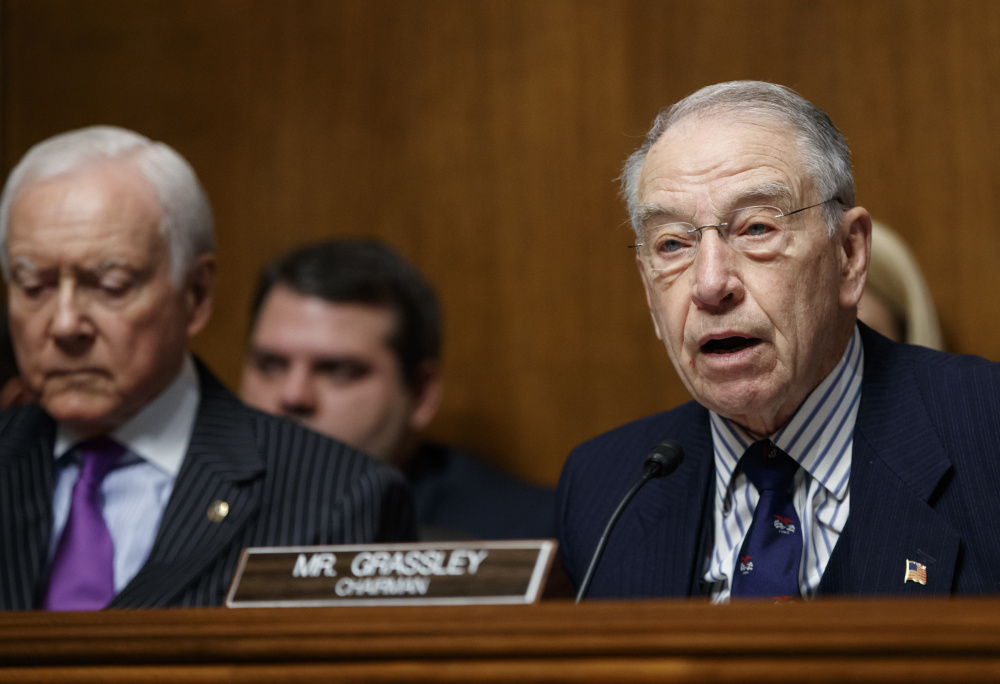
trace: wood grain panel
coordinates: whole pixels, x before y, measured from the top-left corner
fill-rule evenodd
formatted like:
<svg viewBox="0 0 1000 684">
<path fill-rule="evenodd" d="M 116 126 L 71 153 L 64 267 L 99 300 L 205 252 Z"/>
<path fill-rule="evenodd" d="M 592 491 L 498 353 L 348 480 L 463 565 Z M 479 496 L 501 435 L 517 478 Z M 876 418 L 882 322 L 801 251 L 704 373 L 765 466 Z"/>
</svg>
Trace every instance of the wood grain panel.
<svg viewBox="0 0 1000 684">
<path fill-rule="evenodd" d="M 112 611 L 86 614 L 10 613 L 0 615 L 0 680 L 24 682 L 300 682 L 317 681 L 398 682 L 845 682 L 1000 682 L 1000 610 L 994 599 L 872 601 L 852 599 L 781 605 L 751 602 L 719 607 L 692 601 L 545 603 L 533 606 L 295 609 Z"/>
<path fill-rule="evenodd" d="M 171 143 L 194 163 L 211 195 L 217 216 L 221 273 L 216 313 L 195 347 L 231 385 L 238 377 L 249 293 L 257 269 L 284 248 L 327 237 L 376 236 L 394 245 L 426 272 L 441 294 L 446 314 L 446 398 L 431 432 L 534 480 L 553 483 L 571 445 L 606 429 L 688 399 L 649 323 L 614 178 L 659 108 L 710 82 L 756 77 L 788 84 L 830 112 L 853 148 L 859 201 L 908 238 L 927 273 L 951 348 L 1000 360 L 995 293 L 1000 287 L 1000 232 L 993 224 L 1000 152 L 994 129 L 1000 110 L 1000 3 L 984 0 L 671 0 L 419 0 L 266 0 L 0 0 L 0 157 L 5 170 L 35 141 L 61 130 L 93 123 L 122 124 Z"/>
</svg>

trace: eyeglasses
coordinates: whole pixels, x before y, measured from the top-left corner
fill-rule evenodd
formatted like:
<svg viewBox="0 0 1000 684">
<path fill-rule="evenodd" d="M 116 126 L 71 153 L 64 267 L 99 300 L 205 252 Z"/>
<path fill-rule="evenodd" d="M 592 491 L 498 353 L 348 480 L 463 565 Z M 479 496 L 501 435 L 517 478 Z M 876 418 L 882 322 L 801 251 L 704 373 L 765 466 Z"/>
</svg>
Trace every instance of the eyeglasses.
<svg viewBox="0 0 1000 684">
<path fill-rule="evenodd" d="M 696 226 L 688 222 L 676 222 L 647 227 L 640 233 L 640 240 L 634 246 L 645 268 L 660 277 L 670 277 L 678 275 L 693 261 L 705 229 L 714 228 L 722 241 L 730 246 L 737 252 L 753 259 L 765 259 L 780 254 L 787 246 L 790 235 L 786 223 L 779 220 L 834 201 L 841 202 L 838 196 L 824 201 L 786 213 L 773 206 L 753 206 L 737 209 L 722 215 L 720 223 Z"/>
</svg>

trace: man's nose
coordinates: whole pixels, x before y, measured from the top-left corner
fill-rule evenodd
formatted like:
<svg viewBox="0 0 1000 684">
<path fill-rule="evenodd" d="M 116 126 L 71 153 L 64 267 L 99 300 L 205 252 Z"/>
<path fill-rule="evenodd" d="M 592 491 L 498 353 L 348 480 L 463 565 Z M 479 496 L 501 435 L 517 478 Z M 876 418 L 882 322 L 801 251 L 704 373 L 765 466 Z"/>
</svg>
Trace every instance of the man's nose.
<svg viewBox="0 0 1000 684">
<path fill-rule="evenodd" d="M 86 310 L 86 305 L 76 284 L 70 279 L 63 278 L 59 283 L 55 306 L 50 328 L 52 335 L 58 345 L 70 353 L 82 351 L 93 339 L 95 332 L 95 327 Z"/>
<path fill-rule="evenodd" d="M 733 304 L 741 300 L 744 293 L 744 287 L 738 271 L 738 255 L 724 239 L 716 226 L 708 226 L 701 229 L 701 237 L 692 267 L 694 274 L 694 282 L 692 296 L 699 305 L 710 308 Z"/>
<path fill-rule="evenodd" d="M 281 406 L 284 413 L 295 416 L 310 416 L 316 411 L 316 390 L 314 380 L 308 367 L 303 364 L 293 364 L 289 371 L 286 375 L 281 387 Z"/>
</svg>

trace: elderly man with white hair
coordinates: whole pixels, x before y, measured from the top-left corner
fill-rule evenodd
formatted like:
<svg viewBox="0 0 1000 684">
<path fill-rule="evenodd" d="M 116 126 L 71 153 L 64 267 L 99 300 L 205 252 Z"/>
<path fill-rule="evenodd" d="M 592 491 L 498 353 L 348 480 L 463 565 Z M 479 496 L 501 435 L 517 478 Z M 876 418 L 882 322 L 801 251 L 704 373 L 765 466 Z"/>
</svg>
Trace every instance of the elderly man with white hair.
<svg viewBox="0 0 1000 684">
<path fill-rule="evenodd" d="M 241 550 L 246 547 L 404 540 L 414 535 L 410 495 L 400 474 L 357 451 L 293 423 L 252 410 L 230 394 L 188 350 L 188 340 L 204 327 L 211 314 L 216 263 L 210 205 L 190 165 L 170 147 L 121 128 L 93 127 L 58 135 L 33 147 L 11 173 L 0 200 L 0 258 L 8 285 L 12 340 L 23 378 L 37 402 L 0 415 L 0 610 L 85 610 L 109 607 L 220 606 Z"/>
<path fill-rule="evenodd" d="M 708 86 L 663 111 L 624 169 L 623 188 L 636 235 L 635 256 L 655 331 L 695 402 L 627 424 L 578 447 L 568 460 L 559 485 L 557 507 L 560 545 L 571 577 L 581 586 L 606 521 L 659 443 L 672 438 L 686 454 L 676 471 L 639 491 L 614 528 L 592 580 L 591 597 L 704 596 L 718 602 L 745 597 L 785 600 L 828 594 L 942 594 L 1000 591 L 1000 457 L 1000 365 L 979 358 L 955 356 L 892 342 L 856 321 L 870 254 L 871 219 L 866 209 L 856 206 L 848 146 L 826 114 L 791 90 L 774 84 L 743 81 Z"/>
</svg>

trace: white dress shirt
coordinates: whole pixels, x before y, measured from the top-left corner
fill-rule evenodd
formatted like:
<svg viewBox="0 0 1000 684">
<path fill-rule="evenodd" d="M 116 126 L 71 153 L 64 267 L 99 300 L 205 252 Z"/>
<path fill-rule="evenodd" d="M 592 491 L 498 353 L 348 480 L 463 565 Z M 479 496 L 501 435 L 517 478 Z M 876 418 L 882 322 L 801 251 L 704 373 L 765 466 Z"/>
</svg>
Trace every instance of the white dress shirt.
<svg viewBox="0 0 1000 684">
<path fill-rule="evenodd" d="M 768 438 L 801 466 L 795 477 L 794 506 L 802 524 L 803 554 L 800 566 L 799 586 L 803 596 L 811 598 L 815 595 L 826 566 L 847 520 L 849 509 L 849 483 L 854 428 L 860 399 L 863 369 L 863 351 L 859 330 L 856 328 L 838 365 L 805 400 L 788 423 Z M 716 481 L 713 516 L 713 537 L 703 576 L 715 603 L 729 601 L 731 581 L 741 546 L 752 521 L 759 494 L 737 465 L 746 448 L 756 440 L 737 424 L 712 412 L 710 416 L 714 450 Z"/>
<path fill-rule="evenodd" d="M 167 388 L 130 420 L 109 435 L 128 449 L 102 483 L 103 511 L 114 546 L 114 585 L 116 594 L 130 582 L 149 556 L 164 511 L 189 444 L 200 399 L 199 379 L 192 359 L 187 356 L 178 375 Z M 56 479 L 53 500 L 54 523 L 49 552 L 50 563 L 68 516 L 72 492 L 79 470 L 79 464 L 71 449 L 81 438 L 63 425 L 58 425 L 55 443 Z"/>
</svg>

